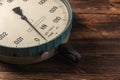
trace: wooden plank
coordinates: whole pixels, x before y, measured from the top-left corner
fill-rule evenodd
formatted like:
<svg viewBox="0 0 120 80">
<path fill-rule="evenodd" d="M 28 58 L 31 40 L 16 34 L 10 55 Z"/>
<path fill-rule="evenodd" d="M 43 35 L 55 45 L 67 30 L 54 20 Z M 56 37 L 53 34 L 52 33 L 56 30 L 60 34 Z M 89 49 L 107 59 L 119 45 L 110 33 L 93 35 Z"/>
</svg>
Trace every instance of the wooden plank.
<svg viewBox="0 0 120 80">
<path fill-rule="evenodd" d="M 120 31 L 119 33 L 120 26 L 119 28 L 120 24 L 119 25 L 120 21 L 120 10 L 119 10 L 120 8 L 114 9 L 105 5 L 105 3 L 98 3 L 98 1 L 94 0 L 79 0 L 81 1 L 75 0 L 77 1 L 71 2 L 73 6 L 74 19 L 73 22 L 74 20 L 73 27 L 74 27 L 73 32 L 74 32 L 72 36 L 76 36 L 77 38 L 79 35 L 79 38 L 96 38 L 105 39 L 118 38 L 119 40 L 120 34 L 119 35 Z M 114 2 L 119 3 L 120 1 L 118 0 L 115 1 L 113 0 Z M 80 30 L 77 32 L 76 28 Z M 94 5 L 95 4 L 97 5 Z"/>
<path fill-rule="evenodd" d="M 119 77 L 119 75 L 111 74 L 112 75 L 103 74 L 86 74 L 88 75 L 84 74 L 77 75 L 75 74 L 48 74 L 34 73 L 34 75 L 30 73 L 26 72 L 22 73 L 17 73 L 13 72 L 9 73 L 8 72 L 4 72 L 4 73 L 1 74 L 3 75 L 0 75 L 2 78 L 4 80 L 8 79 L 11 80 L 15 79 L 20 80 L 22 78 L 24 80 L 24 79 L 27 80 L 42 79 L 40 80 L 47 79 L 51 80 L 55 79 L 56 80 L 56 79 L 65 80 L 119 80 L 120 75 Z"/>
</svg>

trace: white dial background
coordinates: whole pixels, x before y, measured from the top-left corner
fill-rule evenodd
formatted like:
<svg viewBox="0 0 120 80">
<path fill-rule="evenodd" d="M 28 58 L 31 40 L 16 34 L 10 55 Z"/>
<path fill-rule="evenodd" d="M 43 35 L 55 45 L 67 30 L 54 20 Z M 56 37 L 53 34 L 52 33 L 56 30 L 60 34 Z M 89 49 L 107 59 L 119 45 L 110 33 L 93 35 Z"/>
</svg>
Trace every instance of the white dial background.
<svg viewBox="0 0 120 80">
<path fill-rule="evenodd" d="M 13 47 L 22 48 L 26 47 L 30 47 L 38 45 L 45 43 L 46 43 L 51 40 L 55 38 L 63 32 L 66 28 L 66 26 L 68 22 L 68 12 L 66 7 L 63 2 L 60 1 L 62 0 L 42 0 L 45 1 L 43 4 L 39 4 L 41 0 L 13 0 L 13 2 L 9 3 L 8 4 L 7 0 L 1 0 L 2 4 L 0 7 L 0 45 L 2 46 Z M 22 20 L 20 15 L 17 14 L 12 10 L 17 7 L 19 7 L 21 8 L 23 13 L 34 26 L 46 39 L 46 40 L 41 37 L 26 21 Z M 53 12 L 49 11 L 53 8 L 54 8 Z"/>
</svg>

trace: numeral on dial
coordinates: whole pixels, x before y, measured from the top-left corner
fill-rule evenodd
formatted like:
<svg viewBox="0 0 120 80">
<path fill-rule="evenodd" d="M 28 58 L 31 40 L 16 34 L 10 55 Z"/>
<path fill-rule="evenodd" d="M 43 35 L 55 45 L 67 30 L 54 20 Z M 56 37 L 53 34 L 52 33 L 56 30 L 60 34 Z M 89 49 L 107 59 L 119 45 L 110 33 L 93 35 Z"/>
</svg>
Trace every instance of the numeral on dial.
<svg viewBox="0 0 120 80">
<path fill-rule="evenodd" d="M 4 33 L 0 34 L 0 40 L 4 39 L 8 34 L 9 33 L 3 32 Z"/>
<path fill-rule="evenodd" d="M 54 13 L 58 8 L 59 7 L 53 6 L 49 11 L 50 13 Z"/>
<path fill-rule="evenodd" d="M 12 3 L 14 0 L 7 0 L 8 3 Z"/>
<path fill-rule="evenodd" d="M 58 16 L 53 20 L 53 22 L 58 23 L 62 18 Z"/>
<path fill-rule="evenodd" d="M 41 0 L 38 2 L 41 6 L 42 5 L 46 2 L 48 1 L 46 0 Z"/>
<path fill-rule="evenodd" d="M 22 37 L 17 38 L 14 42 L 14 43 L 18 45 L 19 44 L 24 40 Z"/>
</svg>

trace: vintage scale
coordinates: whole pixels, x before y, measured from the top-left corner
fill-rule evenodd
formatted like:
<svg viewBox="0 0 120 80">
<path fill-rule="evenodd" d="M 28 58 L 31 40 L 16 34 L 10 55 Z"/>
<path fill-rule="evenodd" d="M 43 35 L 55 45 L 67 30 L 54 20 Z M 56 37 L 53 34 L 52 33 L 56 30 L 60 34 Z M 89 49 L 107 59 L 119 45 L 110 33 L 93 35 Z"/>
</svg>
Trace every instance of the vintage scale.
<svg viewBox="0 0 120 80">
<path fill-rule="evenodd" d="M 29 64 L 39 62 L 47 59 L 55 55 L 56 53 L 55 51 L 57 50 L 69 58 L 74 61 L 78 61 L 80 57 L 79 53 L 78 53 L 70 47 L 69 46 L 65 44 L 68 40 L 70 32 L 72 25 L 72 10 L 68 0 L 0 0 L 0 60 L 2 61 L 11 63 L 16 64 Z"/>
</svg>

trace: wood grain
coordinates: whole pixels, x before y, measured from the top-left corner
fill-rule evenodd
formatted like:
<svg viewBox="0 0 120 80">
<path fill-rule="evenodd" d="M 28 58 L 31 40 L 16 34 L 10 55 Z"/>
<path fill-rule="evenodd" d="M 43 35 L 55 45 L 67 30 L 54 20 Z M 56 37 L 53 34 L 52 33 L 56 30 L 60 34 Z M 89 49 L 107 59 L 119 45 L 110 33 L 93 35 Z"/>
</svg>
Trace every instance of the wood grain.
<svg viewBox="0 0 120 80">
<path fill-rule="evenodd" d="M 42 79 L 40 80 L 47 79 L 53 79 L 58 80 L 56 79 L 69 80 L 120 80 L 120 8 L 115 8 L 110 6 L 103 2 L 99 3 L 100 0 L 70 0 L 73 10 L 73 18 L 74 16 L 73 23 L 73 28 L 71 32 L 71 36 L 69 41 L 68 43 L 72 45 L 82 56 L 82 58 L 80 62 L 76 64 L 68 62 L 67 60 L 63 58 L 59 55 L 57 55 L 51 59 L 43 62 L 41 63 L 30 65 L 13 65 L 0 62 L 0 79 L 3 80 L 31 80 Z M 115 5 L 119 5 L 120 4 L 120 0 L 111 0 Z"/>
</svg>

